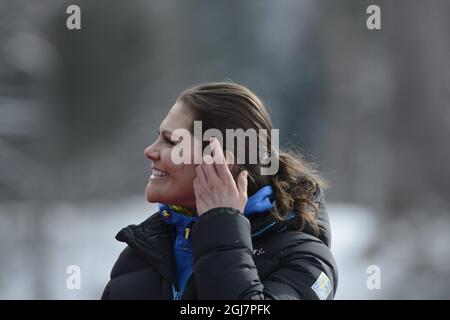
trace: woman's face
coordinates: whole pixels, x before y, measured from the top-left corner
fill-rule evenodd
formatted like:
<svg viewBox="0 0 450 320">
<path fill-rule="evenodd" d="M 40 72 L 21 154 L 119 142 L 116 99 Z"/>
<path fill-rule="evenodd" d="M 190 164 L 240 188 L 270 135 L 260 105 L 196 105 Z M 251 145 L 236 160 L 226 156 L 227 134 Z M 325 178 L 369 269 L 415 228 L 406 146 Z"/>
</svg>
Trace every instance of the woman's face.
<svg viewBox="0 0 450 320">
<path fill-rule="evenodd" d="M 174 205 L 184 206 L 190 208 L 195 209 L 196 205 L 193 187 L 193 181 L 196 175 L 195 170 L 196 166 L 192 160 L 189 164 L 175 164 L 171 158 L 172 149 L 180 141 L 171 141 L 172 132 L 176 129 L 184 128 L 190 130 L 193 120 L 193 116 L 188 109 L 184 107 L 182 103 L 176 102 L 160 125 L 158 138 L 144 150 L 144 155 L 152 161 L 151 173 L 148 184 L 146 188 L 146 196 L 148 201 Z M 190 148 L 191 158 L 193 160 L 192 148 Z M 193 144 L 193 136 L 191 133 L 191 140 Z"/>
</svg>

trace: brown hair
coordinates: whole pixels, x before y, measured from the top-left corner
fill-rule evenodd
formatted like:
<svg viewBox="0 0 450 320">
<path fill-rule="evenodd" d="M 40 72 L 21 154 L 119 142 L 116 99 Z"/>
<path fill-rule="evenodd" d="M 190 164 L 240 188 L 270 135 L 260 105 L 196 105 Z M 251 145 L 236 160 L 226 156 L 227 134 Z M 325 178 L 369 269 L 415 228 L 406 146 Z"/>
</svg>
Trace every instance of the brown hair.
<svg viewBox="0 0 450 320">
<path fill-rule="evenodd" d="M 307 163 L 299 153 L 291 149 L 278 153 L 279 169 L 275 175 L 261 175 L 259 171 L 263 165 L 258 161 L 257 165 L 246 162 L 232 167 L 232 173 L 235 178 L 241 170 L 248 170 L 248 194 L 251 195 L 264 185 L 271 184 L 274 189 L 274 196 L 275 202 L 271 214 L 279 220 L 285 220 L 288 212 L 293 211 L 297 213 L 297 217 L 288 222 L 288 229 L 301 231 L 306 230 L 318 236 L 319 231 L 316 219 L 318 212 L 318 206 L 314 201 L 314 195 L 319 187 L 325 189 L 326 183 L 311 164 Z M 202 132 L 212 128 L 219 130 L 225 138 L 227 129 L 263 129 L 267 130 L 268 150 L 272 150 L 271 131 L 273 126 L 266 108 L 260 98 L 245 86 L 230 82 L 213 82 L 195 86 L 184 91 L 177 99 L 193 113 L 194 119 L 202 121 Z M 257 147 L 251 145 L 246 141 L 246 150 Z M 204 142 L 203 148 L 207 147 Z"/>
</svg>

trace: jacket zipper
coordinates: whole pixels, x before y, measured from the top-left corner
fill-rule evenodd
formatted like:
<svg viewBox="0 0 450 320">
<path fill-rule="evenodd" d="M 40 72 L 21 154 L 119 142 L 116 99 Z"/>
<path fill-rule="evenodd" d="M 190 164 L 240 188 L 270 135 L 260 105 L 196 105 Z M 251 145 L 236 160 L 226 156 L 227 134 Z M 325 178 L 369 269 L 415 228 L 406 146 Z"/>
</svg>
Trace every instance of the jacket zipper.
<svg viewBox="0 0 450 320">
<path fill-rule="evenodd" d="M 191 271 L 188 276 L 183 287 L 178 291 L 177 292 L 175 284 L 172 284 L 173 294 L 173 300 L 182 300 L 182 296 L 183 296 L 190 279 L 192 275 L 192 271 Z M 187 243 L 190 233 L 191 228 L 187 227 L 185 229 L 185 235 L 184 240 L 183 249 L 186 249 L 187 247 Z"/>
<path fill-rule="evenodd" d="M 181 287 L 179 291 L 176 290 L 175 284 L 172 284 L 173 298 L 173 300 L 182 300 L 182 298 L 188 285 L 191 278 L 193 272 L 191 271 L 185 282 L 185 283 L 182 288 Z M 253 239 L 254 237 L 259 235 L 272 227 L 277 223 L 273 222 L 268 225 L 260 230 L 251 235 Z M 190 230 L 190 228 L 186 228 L 185 231 L 185 240 L 187 240 L 189 236 Z"/>
<path fill-rule="evenodd" d="M 189 283 L 192 276 L 192 271 L 191 271 L 185 282 L 185 283 L 181 289 L 179 290 L 181 291 L 177 291 L 174 284 L 172 285 L 173 293 L 173 300 L 182 300 L 182 298 Z"/>
</svg>

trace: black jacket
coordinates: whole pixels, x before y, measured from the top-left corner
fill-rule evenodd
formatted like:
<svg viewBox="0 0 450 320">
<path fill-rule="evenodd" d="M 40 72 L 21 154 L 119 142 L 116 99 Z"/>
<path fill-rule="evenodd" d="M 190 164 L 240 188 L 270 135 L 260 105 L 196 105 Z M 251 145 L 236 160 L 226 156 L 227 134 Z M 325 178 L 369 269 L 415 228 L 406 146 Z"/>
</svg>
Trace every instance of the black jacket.
<svg viewBox="0 0 450 320">
<path fill-rule="evenodd" d="M 192 229 L 193 253 L 193 276 L 188 283 L 182 299 L 332 299 L 335 295 L 338 281 L 337 266 L 330 249 L 331 235 L 328 217 L 324 204 L 323 193 L 319 192 L 317 199 L 320 211 L 318 222 L 321 232 L 318 238 L 303 232 L 286 231 L 285 223 L 276 221 L 268 214 L 263 215 L 250 220 L 233 208 L 214 208 L 202 215 Z M 131 225 L 123 229 L 117 234 L 116 239 L 129 244 L 120 255 L 111 272 L 111 278 L 103 292 L 102 299 L 173 299 L 172 286 L 176 282 L 173 249 L 175 234 L 174 227 L 165 223 L 159 214 L 155 214 L 139 225 Z"/>
</svg>

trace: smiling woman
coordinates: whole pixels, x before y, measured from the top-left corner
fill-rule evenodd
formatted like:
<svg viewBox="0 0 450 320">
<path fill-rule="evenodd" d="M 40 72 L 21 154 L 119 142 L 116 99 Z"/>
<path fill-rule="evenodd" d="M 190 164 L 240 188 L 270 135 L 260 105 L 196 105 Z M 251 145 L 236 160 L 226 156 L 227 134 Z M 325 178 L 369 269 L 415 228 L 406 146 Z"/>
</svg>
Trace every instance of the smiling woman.
<svg viewBox="0 0 450 320">
<path fill-rule="evenodd" d="M 270 136 L 265 136 L 271 156 L 279 162 L 279 170 L 273 174 L 261 175 L 261 169 L 271 165 L 260 158 L 256 163 L 249 162 L 249 156 L 260 144 L 244 140 L 244 161 L 237 161 L 237 150 L 224 149 L 219 139 L 213 138 L 205 142 L 194 135 L 193 122 L 201 121 L 205 131 L 213 129 L 225 136 L 227 130 L 273 130 L 271 120 L 261 100 L 246 87 L 232 83 L 208 83 L 190 88 L 182 93 L 161 123 L 156 140 L 143 152 L 152 163 L 152 172 L 145 192 L 148 202 L 159 203 L 160 210 L 139 225 L 127 226 L 115 238 L 128 244 L 113 267 L 111 278 L 104 291 L 102 299 L 333 299 L 337 286 L 337 266 L 330 251 L 331 232 L 325 207 L 323 190 L 325 184 L 317 172 L 298 155 L 291 151 L 277 152 Z M 176 133 L 180 128 L 190 133 L 190 148 L 183 147 L 184 156 L 192 161 L 177 164 L 173 158 L 173 150 L 183 140 Z M 201 164 L 195 164 L 194 158 L 201 156 Z M 203 155 L 202 151 L 207 147 L 212 151 Z M 195 143 L 201 143 L 202 149 L 195 148 Z"/>
</svg>

